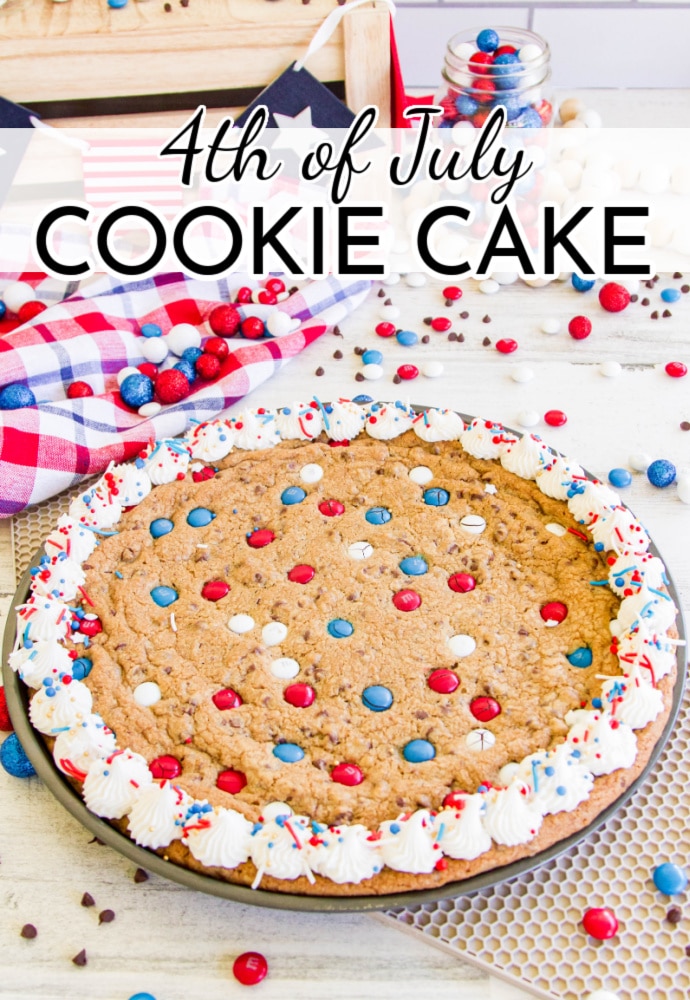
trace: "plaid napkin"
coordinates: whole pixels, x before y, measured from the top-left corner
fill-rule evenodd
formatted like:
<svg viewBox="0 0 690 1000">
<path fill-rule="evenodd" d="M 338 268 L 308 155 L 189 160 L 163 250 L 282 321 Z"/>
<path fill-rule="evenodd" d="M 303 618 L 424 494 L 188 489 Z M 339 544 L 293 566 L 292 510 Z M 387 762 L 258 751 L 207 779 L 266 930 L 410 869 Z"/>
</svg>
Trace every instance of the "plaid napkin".
<svg viewBox="0 0 690 1000">
<path fill-rule="evenodd" d="M 279 306 L 301 324 L 297 330 L 278 339 L 228 341 L 231 351 L 216 382 L 200 384 L 184 401 L 163 407 L 157 415 L 146 419 L 128 408 L 120 398 L 116 376 L 124 366 L 142 364 L 140 325 L 147 322 L 158 323 L 166 333 L 175 323 L 202 324 L 214 306 L 230 300 L 237 286 L 256 283 L 234 274 L 230 280 L 198 281 L 179 274 L 166 274 L 124 285 L 106 277 L 82 286 L 79 292 L 55 304 L 31 321 L 0 339 L 0 387 L 17 382 L 30 386 L 37 400 L 37 406 L 0 412 L 0 517 L 7 517 L 79 483 L 84 477 L 104 471 L 110 462 L 130 459 L 151 440 L 182 434 L 192 419 L 209 419 L 257 387 L 332 325 L 339 322 L 365 299 L 371 282 L 362 280 L 343 281 L 331 277 L 308 283 Z M 95 396 L 71 400 L 66 398 L 66 385 L 82 378 L 92 386 Z M 56 283 L 32 281 L 42 301 L 54 301 Z"/>
</svg>

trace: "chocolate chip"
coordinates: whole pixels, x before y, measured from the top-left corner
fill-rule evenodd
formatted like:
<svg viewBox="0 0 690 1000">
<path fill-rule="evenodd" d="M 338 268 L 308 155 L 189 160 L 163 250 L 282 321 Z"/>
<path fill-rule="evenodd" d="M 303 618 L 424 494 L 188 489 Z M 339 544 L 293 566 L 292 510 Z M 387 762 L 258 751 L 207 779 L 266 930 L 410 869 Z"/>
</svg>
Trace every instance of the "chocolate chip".
<svg viewBox="0 0 690 1000">
<path fill-rule="evenodd" d="M 20 933 L 22 937 L 28 940 L 36 938 L 37 934 L 37 929 L 33 924 L 27 923 L 22 928 Z"/>
<path fill-rule="evenodd" d="M 446 298 L 444 303 L 446 307 L 451 307 L 454 305 L 454 301 L 455 300 Z"/>
<path fill-rule="evenodd" d="M 315 376 L 319 377 L 323 376 L 325 373 L 323 367 L 318 367 L 315 372 Z"/>
<path fill-rule="evenodd" d="M 690 421 L 682 421 L 680 424 L 680 429 L 684 431 L 690 431 Z"/>
<path fill-rule="evenodd" d="M 676 280 L 682 279 L 683 275 L 683 274 L 677 271 L 673 274 L 673 278 Z"/>
<path fill-rule="evenodd" d="M 359 346 L 354 348 L 354 354 L 357 356 L 361 356 L 365 353 L 365 349 Z"/>
<path fill-rule="evenodd" d="M 647 307 L 645 306 L 649 306 L 650 302 L 649 298 L 645 297 L 641 300 L 641 305 Z"/>
<path fill-rule="evenodd" d="M 690 285 L 685 284 L 683 285 L 682 285 L 680 290 L 683 294 L 687 294 L 690 290 Z"/>
<path fill-rule="evenodd" d="M 665 309 L 662 314 L 662 318 L 668 318 L 672 316 L 671 310 Z"/>
<path fill-rule="evenodd" d="M 109 923 L 115 920 L 115 912 L 110 909 L 105 909 L 99 913 L 98 919 L 99 925 L 105 923 Z"/>
<path fill-rule="evenodd" d="M 189 5 L 189 0 L 180 0 L 180 4 L 183 8 L 187 8 Z"/>
<path fill-rule="evenodd" d="M 343 358 L 343 354 L 340 350 L 336 350 L 333 355 L 333 358 L 339 360 Z"/>
<path fill-rule="evenodd" d="M 381 298 L 385 297 L 385 293 L 386 294 L 383 288 L 379 288 L 378 292 L 377 294 L 379 298 Z"/>
<path fill-rule="evenodd" d="M 336 325 L 333 329 L 332 333 L 336 336 L 342 337 L 342 334 L 340 328 Z"/>
<path fill-rule="evenodd" d="M 458 342 L 463 342 L 465 341 L 465 337 L 463 333 L 459 333 L 458 336 Z"/>
<path fill-rule="evenodd" d="M 394 384 L 398 384 L 402 381 L 401 376 L 396 373 L 393 377 L 392 381 L 393 381 Z"/>
<path fill-rule="evenodd" d="M 487 314 L 482 318 L 482 322 L 486 324 L 491 323 L 491 317 Z"/>
<path fill-rule="evenodd" d="M 482 345 L 486 347 L 491 345 L 491 341 L 490 338 L 486 337 L 482 339 Z"/>
<path fill-rule="evenodd" d="M 458 335 L 454 332 L 452 332 L 448 334 L 447 339 L 449 342 L 453 342 L 457 341 L 458 337 Z"/>
<path fill-rule="evenodd" d="M 649 280 L 644 283 L 645 287 L 649 289 L 653 289 L 654 287 L 654 280 Z"/>
<path fill-rule="evenodd" d="M 465 320 L 470 317 L 468 316 L 470 315 L 468 311 L 462 311 L 459 315 L 461 319 Z"/>
<path fill-rule="evenodd" d="M 656 310 L 651 313 L 650 319 L 656 320 L 659 318 L 659 314 Z"/>
<path fill-rule="evenodd" d="M 288 290 L 288 294 L 291 295 L 295 293 L 299 290 L 297 286 L 293 286 Z"/>
<path fill-rule="evenodd" d="M 385 307 L 386 306 L 390 306 L 393 305 L 392 299 L 388 298 L 386 298 L 384 302 Z"/>
<path fill-rule="evenodd" d="M 677 924 L 681 921 L 682 917 L 682 910 L 677 906 L 671 906 L 666 914 L 666 919 L 669 923 L 673 924 Z"/>
<path fill-rule="evenodd" d="M 90 907 L 95 905 L 95 901 L 89 892 L 85 892 L 81 899 L 81 906 L 86 907 Z"/>
<path fill-rule="evenodd" d="M 355 375 L 355 381 L 360 382 L 364 381 L 365 377 L 361 372 L 357 372 Z"/>
<path fill-rule="evenodd" d="M 87 962 L 87 957 L 85 949 L 82 949 L 77 955 L 73 957 L 72 962 L 77 966 L 82 967 L 86 966 Z"/>
<path fill-rule="evenodd" d="M 630 297 L 630 302 L 634 304 L 638 301 L 639 297 L 637 294 L 632 294 Z"/>
<path fill-rule="evenodd" d="M 428 316 L 423 319 L 424 326 L 425 325 L 430 326 L 432 322 L 432 316 Z"/>
<path fill-rule="evenodd" d="M 424 335 L 421 339 L 422 344 L 427 344 L 430 342 L 430 338 L 428 335 Z"/>
<path fill-rule="evenodd" d="M 94 843 L 101 846 L 104 846 L 104 842 L 97 837 L 95 836 L 89 841 L 89 845 Z"/>
<path fill-rule="evenodd" d="M 164 10 L 167 14 L 168 13 L 172 11 L 172 7 L 170 3 L 165 3 L 164 6 Z"/>
</svg>

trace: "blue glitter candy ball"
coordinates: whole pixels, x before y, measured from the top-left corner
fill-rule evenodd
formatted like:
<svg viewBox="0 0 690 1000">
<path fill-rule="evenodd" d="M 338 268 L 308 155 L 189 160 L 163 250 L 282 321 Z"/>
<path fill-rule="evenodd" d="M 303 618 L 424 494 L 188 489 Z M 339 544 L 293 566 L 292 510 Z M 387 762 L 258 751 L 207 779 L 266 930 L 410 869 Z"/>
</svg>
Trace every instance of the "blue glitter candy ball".
<svg viewBox="0 0 690 1000">
<path fill-rule="evenodd" d="M 175 364 L 173 368 L 183 373 L 190 383 L 194 382 L 197 376 L 195 365 L 187 359 L 183 358 Z"/>
<path fill-rule="evenodd" d="M 579 276 L 575 273 L 573 273 L 571 279 L 572 288 L 579 292 L 586 292 L 592 289 L 596 283 L 594 280 L 584 279 Z"/>
<path fill-rule="evenodd" d="M 478 49 L 483 52 L 490 53 L 496 50 L 499 45 L 499 37 L 496 31 L 492 29 L 484 29 L 479 32 L 476 38 L 476 44 Z"/>
<path fill-rule="evenodd" d="M 456 108 L 459 114 L 467 117 L 471 117 L 478 111 L 479 103 L 467 95 L 461 94 L 456 98 L 455 103 Z"/>
<path fill-rule="evenodd" d="M 13 410 L 36 405 L 36 399 L 32 391 L 27 387 L 18 383 L 14 383 L 4 387 L 0 392 L 0 410 Z"/>
<path fill-rule="evenodd" d="M 652 462 L 647 469 L 647 478 L 652 485 L 658 488 L 664 488 L 672 484 L 676 478 L 676 467 L 669 460 L 659 459 Z"/>
<path fill-rule="evenodd" d="M 181 358 L 193 365 L 204 352 L 199 347 L 188 347 L 183 352 Z"/>
<path fill-rule="evenodd" d="M 120 387 L 121 396 L 124 402 L 129 406 L 136 409 L 152 401 L 154 394 L 154 388 L 152 379 L 141 373 L 132 374 L 126 377 L 123 381 Z"/>
<path fill-rule="evenodd" d="M 11 733 L 5 740 L 0 747 L 0 763 L 6 772 L 12 776 L 20 778 L 27 778 L 35 775 L 35 770 L 27 756 L 15 732 Z"/>
</svg>

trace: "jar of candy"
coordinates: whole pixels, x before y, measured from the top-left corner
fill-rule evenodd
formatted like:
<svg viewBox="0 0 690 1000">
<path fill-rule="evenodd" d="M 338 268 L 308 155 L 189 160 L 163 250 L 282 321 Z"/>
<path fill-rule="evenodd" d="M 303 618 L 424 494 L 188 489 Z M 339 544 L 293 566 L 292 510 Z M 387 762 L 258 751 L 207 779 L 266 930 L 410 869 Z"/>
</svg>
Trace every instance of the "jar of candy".
<svg viewBox="0 0 690 1000">
<path fill-rule="evenodd" d="M 535 33 L 521 28 L 500 27 L 466 30 L 454 35 L 448 42 L 442 74 L 443 82 L 434 102 L 443 108 L 443 115 L 435 121 L 442 128 L 482 126 L 491 111 L 500 105 L 505 108 L 508 126 L 524 128 L 542 128 L 550 125 L 553 118 L 552 96 L 550 86 L 550 50 L 546 41 Z"/>
</svg>

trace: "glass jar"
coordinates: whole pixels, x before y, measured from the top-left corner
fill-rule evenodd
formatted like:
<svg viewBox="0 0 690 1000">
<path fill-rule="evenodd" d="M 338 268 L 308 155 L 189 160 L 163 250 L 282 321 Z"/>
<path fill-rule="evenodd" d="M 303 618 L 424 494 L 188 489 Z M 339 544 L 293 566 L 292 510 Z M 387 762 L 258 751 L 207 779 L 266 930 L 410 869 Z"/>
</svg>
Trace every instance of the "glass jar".
<svg viewBox="0 0 690 1000">
<path fill-rule="evenodd" d="M 494 29 L 468 29 L 453 36 L 448 42 L 442 73 L 443 84 L 435 96 L 435 103 L 443 108 L 443 116 L 436 119 L 436 124 L 442 128 L 482 126 L 491 111 L 500 105 L 505 108 L 508 126 L 524 128 L 547 128 L 553 121 L 550 62 L 550 50 L 547 42 L 537 34 L 522 28 L 498 27 Z"/>
</svg>

